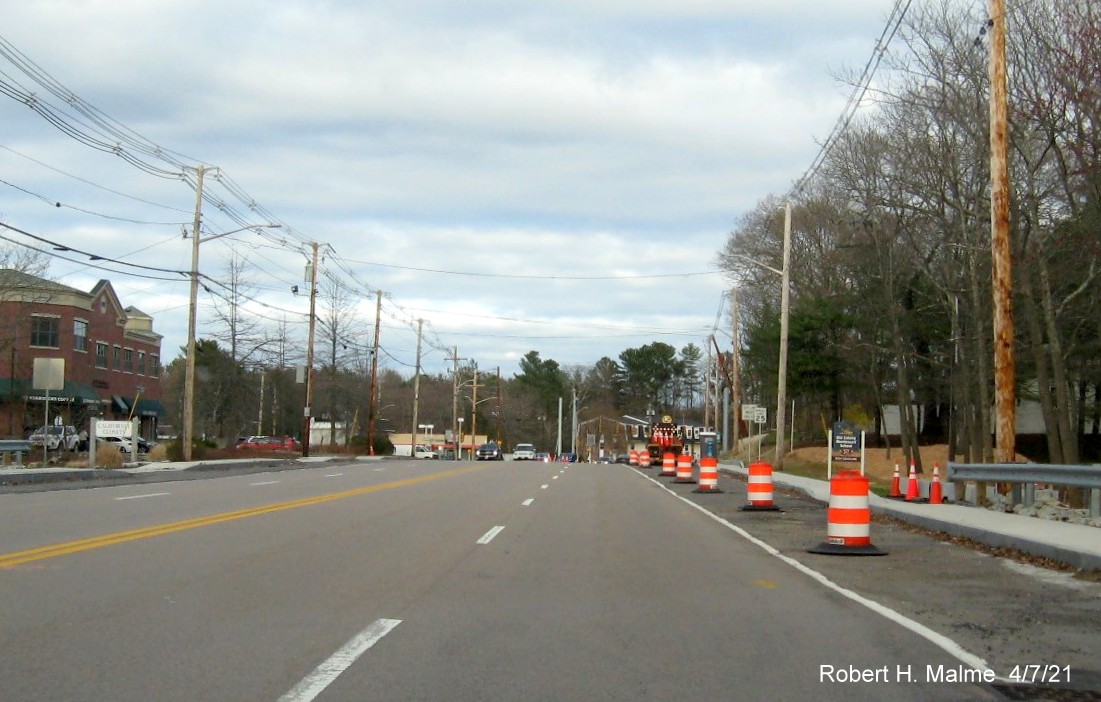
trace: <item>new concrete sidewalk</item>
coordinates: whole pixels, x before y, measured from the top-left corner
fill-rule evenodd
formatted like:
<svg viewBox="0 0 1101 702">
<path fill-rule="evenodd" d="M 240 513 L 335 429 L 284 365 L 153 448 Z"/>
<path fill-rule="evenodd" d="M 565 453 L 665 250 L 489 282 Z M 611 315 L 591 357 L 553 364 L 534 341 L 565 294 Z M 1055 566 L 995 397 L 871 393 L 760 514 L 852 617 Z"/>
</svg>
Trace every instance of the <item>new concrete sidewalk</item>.
<svg viewBox="0 0 1101 702">
<path fill-rule="evenodd" d="M 971 539 L 989 546 L 1014 548 L 1033 555 L 1049 558 L 1082 570 L 1101 570 L 1101 528 L 995 511 L 980 507 L 952 504 L 937 505 L 893 500 L 870 494 L 869 503 L 874 514 L 886 515 L 928 529 Z M 828 481 L 791 475 L 781 472 L 773 472 L 773 483 L 797 489 L 816 499 L 828 504 L 830 489 Z M 723 472 L 748 476 L 748 471 L 741 462 L 726 462 L 719 467 Z"/>
</svg>

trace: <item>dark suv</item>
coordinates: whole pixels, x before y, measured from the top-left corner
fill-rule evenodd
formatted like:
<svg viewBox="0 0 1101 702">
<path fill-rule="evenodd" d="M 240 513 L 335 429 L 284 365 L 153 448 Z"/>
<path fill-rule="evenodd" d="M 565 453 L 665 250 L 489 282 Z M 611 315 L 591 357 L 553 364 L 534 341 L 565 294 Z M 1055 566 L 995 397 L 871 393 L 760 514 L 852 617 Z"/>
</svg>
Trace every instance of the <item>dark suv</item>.
<svg viewBox="0 0 1101 702">
<path fill-rule="evenodd" d="M 476 456 L 476 460 L 504 460 L 504 456 L 500 447 L 494 442 L 489 442 L 482 445 L 477 449 Z"/>
</svg>

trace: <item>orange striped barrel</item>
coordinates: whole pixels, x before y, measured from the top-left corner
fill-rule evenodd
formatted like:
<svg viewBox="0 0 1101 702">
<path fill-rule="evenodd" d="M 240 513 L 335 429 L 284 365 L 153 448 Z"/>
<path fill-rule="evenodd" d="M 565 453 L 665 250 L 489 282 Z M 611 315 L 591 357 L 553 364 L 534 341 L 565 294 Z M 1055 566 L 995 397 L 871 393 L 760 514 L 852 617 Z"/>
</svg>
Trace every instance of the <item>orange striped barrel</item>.
<svg viewBox="0 0 1101 702">
<path fill-rule="evenodd" d="M 637 450 L 629 450 L 629 465 L 638 466 L 640 462 L 639 459 L 639 454 Z"/>
<path fill-rule="evenodd" d="M 676 466 L 676 456 L 671 452 L 665 452 L 662 456 L 662 469 L 659 476 L 664 477 L 674 477 L 677 475 Z"/>
<path fill-rule="evenodd" d="M 689 454 L 680 454 L 675 457 L 675 473 L 676 477 L 674 482 L 679 483 L 695 484 L 696 482 L 693 476 L 693 471 L 692 456 Z M 674 456 L 670 452 L 665 456 Z"/>
<path fill-rule="evenodd" d="M 869 504 L 869 480 L 857 470 L 843 470 L 833 475 L 830 484 L 830 495 L 827 516 L 827 540 L 808 551 L 828 555 L 871 556 L 887 555 L 871 543 L 870 532 L 871 511 Z"/>
<path fill-rule="evenodd" d="M 749 504 L 758 507 L 773 506 L 773 481 L 772 477 L 773 469 L 772 465 L 766 462 L 759 461 L 748 465 L 748 476 L 747 491 Z"/>
<path fill-rule="evenodd" d="M 651 457 L 649 452 L 646 448 L 639 453 L 639 465 L 643 467 L 651 467 Z"/>
<path fill-rule="evenodd" d="M 869 479 L 854 470 L 843 470 L 834 475 L 830 484 L 830 495 L 828 511 L 827 543 L 842 546 L 866 546 L 871 544 L 870 533 Z"/>
<path fill-rule="evenodd" d="M 702 457 L 699 462 L 699 487 L 692 492 L 701 493 L 719 493 L 723 492 L 718 486 L 718 462 L 716 458 L 712 457 Z"/>
</svg>

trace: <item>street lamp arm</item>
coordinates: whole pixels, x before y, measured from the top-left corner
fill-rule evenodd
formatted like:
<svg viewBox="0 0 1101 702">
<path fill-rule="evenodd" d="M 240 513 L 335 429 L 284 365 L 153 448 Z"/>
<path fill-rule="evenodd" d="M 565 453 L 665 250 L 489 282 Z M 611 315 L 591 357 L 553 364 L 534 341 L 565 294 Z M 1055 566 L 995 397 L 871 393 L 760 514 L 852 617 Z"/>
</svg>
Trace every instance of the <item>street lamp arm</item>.
<svg viewBox="0 0 1101 702">
<path fill-rule="evenodd" d="M 784 272 L 771 266 L 743 254 L 731 253 L 729 256 L 758 266 L 778 275 L 783 276 Z"/>
<path fill-rule="evenodd" d="M 282 224 L 258 224 L 256 225 L 251 225 L 209 236 L 201 238 L 199 243 L 203 243 L 243 231 L 270 228 L 281 228 Z"/>
</svg>

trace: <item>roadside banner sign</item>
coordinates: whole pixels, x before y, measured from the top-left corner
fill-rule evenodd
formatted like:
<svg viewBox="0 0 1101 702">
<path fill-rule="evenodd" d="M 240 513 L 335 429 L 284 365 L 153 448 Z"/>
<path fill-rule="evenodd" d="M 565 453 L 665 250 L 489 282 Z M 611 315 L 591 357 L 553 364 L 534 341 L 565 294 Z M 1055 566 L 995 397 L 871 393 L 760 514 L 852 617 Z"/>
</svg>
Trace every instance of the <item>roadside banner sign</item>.
<svg viewBox="0 0 1101 702">
<path fill-rule="evenodd" d="M 97 438 L 114 437 L 128 438 L 132 435 L 133 423 L 129 421 L 110 421 L 100 420 L 96 422 L 95 434 Z"/>
</svg>

